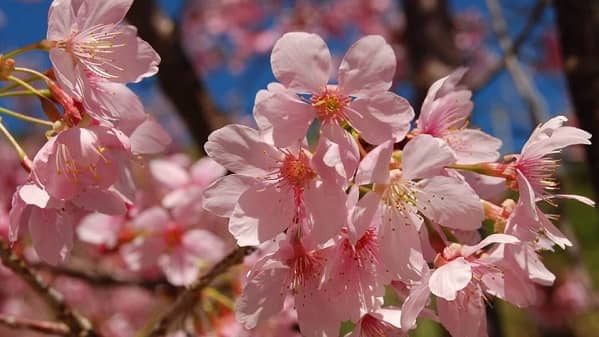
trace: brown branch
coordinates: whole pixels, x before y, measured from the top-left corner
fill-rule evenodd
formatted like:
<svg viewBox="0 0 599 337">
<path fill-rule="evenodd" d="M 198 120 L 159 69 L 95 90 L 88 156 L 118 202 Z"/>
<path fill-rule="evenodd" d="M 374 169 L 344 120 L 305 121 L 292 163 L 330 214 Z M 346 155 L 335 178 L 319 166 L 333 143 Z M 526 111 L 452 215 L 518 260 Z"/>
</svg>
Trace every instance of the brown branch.
<svg viewBox="0 0 599 337">
<path fill-rule="evenodd" d="M 201 292 L 204 288 L 208 286 L 220 275 L 228 271 L 229 268 L 242 262 L 244 257 L 254 252 L 255 247 L 238 247 L 218 263 L 208 272 L 202 276 L 188 287 L 183 293 L 181 293 L 175 302 L 169 309 L 157 322 L 147 336 L 154 337 L 165 335 L 169 327 L 184 314 L 190 310 L 197 298 L 197 294 Z"/>
<path fill-rule="evenodd" d="M 174 292 L 178 288 L 168 283 L 166 279 L 149 280 L 123 277 L 105 272 L 101 271 L 91 271 L 69 267 L 59 266 L 51 266 L 44 264 L 32 265 L 35 269 L 46 270 L 55 275 L 59 275 L 73 278 L 80 279 L 93 286 L 100 287 L 111 287 L 124 286 L 144 288 L 151 291 L 162 289 L 170 292 Z"/>
<path fill-rule="evenodd" d="M 561 0 L 555 0 L 555 6 L 561 45 L 563 65 L 569 88 L 569 92 L 580 127 L 591 133 L 594 138 L 591 146 L 585 146 L 590 170 L 590 174 L 594 187 L 595 197 L 599 196 L 599 143 L 596 138 L 599 134 L 599 5 L 598 1 L 579 0 L 575 1 Z"/>
<path fill-rule="evenodd" d="M 0 257 L 4 266 L 8 268 L 21 278 L 25 282 L 46 302 L 56 316 L 58 320 L 62 321 L 69 329 L 69 334 L 84 337 L 96 337 L 100 336 L 93 328 L 89 320 L 75 312 L 65 303 L 63 296 L 59 292 L 48 285 L 36 274 L 30 268 L 25 261 L 15 254 L 4 239 L 0 238 Z"/>
<path fill-rule="evenodd" d="M 70 330 L 65 324 L 53 322 L 23 318 L 13 316 L 0 314 L 0 324 L 11 329 L 20 330 L 26 330 L 38 332 L 55 335 L 66 336 L 70 336 Z"/>
<path fill-rule="evenodd" d="M 176 108 L 180 116 L 186 124 L 189 132 L 202 152 L 202 147 L 211 131 L 225 124 L 226 120 L 218 112 L 208 92 L 191 65 L 180 43 L 180 31 L 178 26 L 155 4 L 154 0 L 135 0 L 127 16 L 127 20 L 138 28 L 139 34 L 143 39 L 149 42 L 162 58 L 158 79 L 163 90 Z"/>
<path fill-rule="evenodd" d="M 475 93 L 496 77 L 506 65 L 508 55 L 518 55 L 520 49 L 524 43 L 529 37 L 533 30 L 540 20 L 545 10 L 551 1 L 549 0 L 538 0 L 530 12 L 526 24 L 513 41 L 504 48 L 504 56 L 487 69 L 485 73 L 475 78 L 467 75 L 466 79 L 464 81 L 467 87 L 471 89 Z"/>
<path fill-rule="evenodd" d="M 463 56 L 455 44 L 455 31 L 446 0 L 404 0 L 403 5 L 407 23 L 405 37 L 411 64 L 413 70 L 412 81 L 416 89 L 416 99 L 413 103 L 415 110 L 420 111 L 419 107 L 423 100 L 430 85 L 438 79 L 448 74 L 463 63 Z"/>
<path fill-rule="evenodd" d="M 514 82 L 516 88 L 524 100 L 529 109 L 531 120 L 533 126 L 537 125 L 546 119 L 546 113 L 540 96 L 534 85 L 521 66 L 516 54 L 512 51 L 514 43 L 510 37 L 505 19 L 503 16 L 501 6 L 498 0 L 486 0 L 487 6 L 491 15 L 493 28 L 499 40 L 500 47 L 504 50 L 504 63 Z"/>
</svg>

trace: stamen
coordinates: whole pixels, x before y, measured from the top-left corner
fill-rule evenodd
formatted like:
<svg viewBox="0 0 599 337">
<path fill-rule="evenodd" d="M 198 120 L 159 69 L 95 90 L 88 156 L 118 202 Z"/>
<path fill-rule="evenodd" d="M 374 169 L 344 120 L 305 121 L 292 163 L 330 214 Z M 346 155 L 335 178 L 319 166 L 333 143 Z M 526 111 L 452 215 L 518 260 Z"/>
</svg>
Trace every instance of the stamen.
<svg viewBox="0 0 599 337">
<path fill-rule="evenodd" d="M 341 122 L 346 120 L 345 111 L 346 106 L 351 102 L 351 98 L 347 96 L 342 95 L 337 88 L 326 87 L 319 95 L 314 95 L 311 99 L 311 104 L 316 110 L 316 114 L 321 121 L 334 121 Z"/>
</svg>

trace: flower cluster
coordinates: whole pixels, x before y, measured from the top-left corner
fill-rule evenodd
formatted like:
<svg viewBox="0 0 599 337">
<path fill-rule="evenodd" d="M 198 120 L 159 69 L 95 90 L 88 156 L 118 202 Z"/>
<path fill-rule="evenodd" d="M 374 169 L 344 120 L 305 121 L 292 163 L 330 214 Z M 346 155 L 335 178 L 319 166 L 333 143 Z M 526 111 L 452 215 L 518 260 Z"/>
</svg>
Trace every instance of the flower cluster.
<svg viewBox="0 0 599 337">
<path fill-rule="evenodd" d="M 454 337 L 487 336 L 485 301 L 494 296 L 521 307 L 536 303 L 536 285 L 550 285 L 555 278 L 541 263 L 538 251 L 572 245 L 536 204 L 559 197 L 571 198 L 592 205 L 585 197 L 551 194 L 556 188 L 555 171 L 559 164 L 553 156 L 569 145 L 589 144 L 591 135 L 579 129 L 563 125 L 567 118 L 558 116 L 538 127 L 518 155 L 506 156 L 504 162 L 497 162 L 501 141 L 479 130 L 466 128 L 473 107 L 470 91 L 458 85 L 466 70 L 460 69 L 432 84 L 416 120 L 414 110 L 406 100 L 390 91 L 396 63 L 394 52 L 381 36 L 366 36 L 352 45 L 340 63 L 335 84 L 330 84 L 333 63 L 325 42 L 317 34 L 287 33 L 276 42 L 271 55 L 272 70 L 278 82 L 257 93 L 253 112 L 258 129 L 232 124 L 213 132 L 204 148 L 210 157 L 234 174 L 221 177 L 204 191 L 203 208 L 228 220 L 229 229 L 240 246 L 261 245 L 265 254 L 251 267 L 243 292 L 236 304 L 237 319 L 251 329 L 283 309 L 285 301 L 293 297 L 301 333 L 307 337 L 338 336 L 341 322 L 351 321 L 356 325 L 350 336 L 388 336 L 405 334 L 415 327 L 418 316 L 437 318 Z M 519 198 L 497 204 L 484 198 L 498 184 L 519 192 Z M 383 300 L 386 289 L 394 289 L 400 302 L 391 305 Z M 306 136 L 311 127 L 318 130 L 318 144 L 309 147 Z M 481 228 L 484 220 L 495 223 L 489 228 Z"/>
<path fill-rule="evenodd" d="M 51 119 L 53 130 L 47 134 L 48 139 L 30 163 L 24 163 L 31 172 L 27 183 L 19 187 L 13 198 L 10 214 L 10 239 L 16 241 L 21 230 L 28 229 L 34 247 L 40 258 L 49 263 L 56 264 L 65 258 L 73 245 L 74 227 L 82 217 L 91 212 L 113 215 L 125 214 L 135 192 L 131 176 L 131 168 L 141 155 L 158 153 L 171 141 L 165 131 L 145 113 L 141 102 L 125 84 L 139 81 L 156 73 L 161 58 L 146 42 L 137 37 L 136 28 L 122 22 L 133 0 L 111 1 L 85 1 L 55 0 L 50 7 L 47 38 L 42 44 L 49 52 L 53 68 L 46 75 L 29 71 L 45 81 L 49 94 L 43 97 L 43 106 L 47 116 Z M 63 113 L 59 113 L 58 106 L 62 107 Z"/>
</svg>

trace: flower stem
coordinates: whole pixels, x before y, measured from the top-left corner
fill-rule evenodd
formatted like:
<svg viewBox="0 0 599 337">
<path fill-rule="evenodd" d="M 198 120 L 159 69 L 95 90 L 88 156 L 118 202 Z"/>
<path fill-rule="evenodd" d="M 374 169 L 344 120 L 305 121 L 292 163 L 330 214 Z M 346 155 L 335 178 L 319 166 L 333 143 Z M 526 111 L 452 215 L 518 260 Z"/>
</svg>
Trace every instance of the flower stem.
<svg viewBox="0 0 599 337">
<path fill-rule="evenodd" d="M 20 84 L 14 83 L 13 83 L 9 85 L 0 89 L 0 93 L 2 92 L 6 92 L 10 90 L 14 89 L 20 86 Z M 32 77 L 22 80 L 23 82 L 28 83 L 34 82 L 40 80 L 40 78 L 36 77 Z"/>
<path fill-rule="evenodd" d="M 5 114 L 28 122 L 42 125 L 50 127 L 53 127 L 53 124 L 51 122 L 33 117 L 20 113 L 7 109 L 3 107 L 0 107 L 0 113 L 4 113 Z"/>
<path fill-rule="evenodd" d="M 26 82 L 18 78 L 11 75 L 12 76 L 8 76 L 8 80 L 9 80 L 31 91 L 41 98 L 48 100 L 50 100 L 47 96 L 43 95 L 40 91 L 32 86 Z"/>
<path fill-rule="evenodd" d="M 21 48 L 16 49 L 0 56 L 1 57 L 6 59 L 14 57 L 29 51 L 38 50 L 46 51 L 50 48 L 51 44 L 51 42 L 46 40 L 41 40 L 41 41 L 31 44 Z"/>
<path fill-rule="evenodd" d="M 28 90 L 21 90 L 17 91 L 0 92 L 0 97 L 6 97 L 25 96 L 37 96 L 37 94 Z M 47 89 L 40 89 L 38 91 L 47 97 L 49 97 L 51 92 Z"/>
<path fill-rule="evenodd" d="M 0 118 L 0 131 L 7 139 L 11 144 L 15 150 L 16 151 L 21 163 L 27 168 L 26 165 L 27 165 L 31 162 L 29 158 L 24 150 L 10 132 L 4 125 Z"/>
<path fill-rule="evenodd" d="M 32 69 L 20 67 L 16 67 L 15 66 L 14 71 L 20 72 L 27 73 L 34 76 L 39 78 L 42 79 L 47 82 L 51 81 L 51 79 L 49 77 L 42 73 Z"/>
</svg>

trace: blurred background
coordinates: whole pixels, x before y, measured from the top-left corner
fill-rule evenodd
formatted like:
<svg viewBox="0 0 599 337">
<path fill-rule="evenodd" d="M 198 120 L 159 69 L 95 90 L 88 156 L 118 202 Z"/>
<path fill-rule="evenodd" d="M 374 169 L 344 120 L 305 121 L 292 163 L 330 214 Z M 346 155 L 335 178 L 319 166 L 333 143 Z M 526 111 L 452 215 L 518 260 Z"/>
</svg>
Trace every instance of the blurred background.
<svg viewBox="0 0 599 337">
<path fill-rule="evenodd" d="M 517 153 L 537 124 L 559 114 L 568 116 L 571 124 L 584 128 L 595 135 L 599 124 L 599 2 L 595 0 L 558 1 L 540 0 L 328 0 L 279 1 L 275 0 L 136 0 L 127 20 L 138 27 L 140 36 L 152 44 L 163 58 L 159 76 L 132 87 L 142 98 L 148 111 L 156 116 L 176 139 L 171 151 L 187 151 L 197 154 L 210 131 L 228 122 L 250 123 L 255 93 L 274 80 L 270 67 L 270 51 L 275 41 L 287 31 L 305 31 L 317 33 L 327 41 L 335 60 L 339 62 L 347 48 L 360 37 L 370 34 L 381 34 L 394 48 L 398 60 L 394 91 L 409 99 L 415 107 L 419 106 L 430 84 L 459 66 L 468 66 L 470 70 L 464 83 L 473 90 L 475 106 L 471 124 L 503 140 L 503 154 Z M 597 210 L 567 200 L 551 212 L 559 212 L 560 226 L 577 245 L 572 249 L 549 254 L 545 258 L 549 266 L 558 276 L 555 287 L 544 290 L 545 297 L 537 308 L 523 310 L 495 301 L 490 312 L 491 336 L 599 336 L 599 219 Z M 0 51 L 8 51 L 40 40 L 45 37 L 49 0 L 0 0 Z M 560 177 L 562 192 L 580 194 L 595 199 L 599 188 L 599 156 L 597 147 L 575 148 L 564 154 Z M 32 68 L 46 70 L 50 65 L 44 53 L 30 53 L 20 60 Z M 8 107 L 25 112 L 39 110 L 39 103 L 29 98 L 9 101 Z M 444 336 L 444 330 L 433 323 L 422 322 L 414 336 Z M 23 125 L 10 120 L 11 130 L 24 136 L 29 130 Z"/>
</svg>

